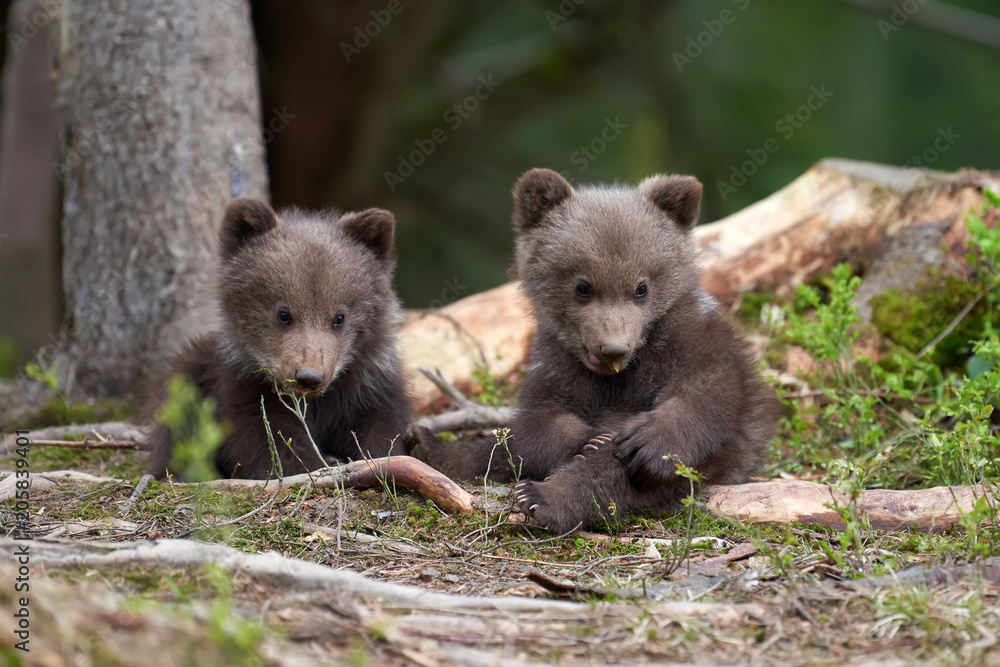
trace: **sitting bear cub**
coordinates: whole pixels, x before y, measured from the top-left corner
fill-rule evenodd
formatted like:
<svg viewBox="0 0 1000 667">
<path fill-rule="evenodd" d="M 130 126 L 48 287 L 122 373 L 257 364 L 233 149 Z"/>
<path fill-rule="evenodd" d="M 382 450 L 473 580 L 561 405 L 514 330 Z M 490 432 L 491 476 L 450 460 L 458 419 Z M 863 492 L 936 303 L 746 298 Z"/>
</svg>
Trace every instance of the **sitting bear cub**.
<svg viewBox="0 0 1000 667">
<path fill-rule="evenodd" d="M 513 223 L 517 236 L 515 272 L 533 306 L 537 327 L 526 377 L 521 384 L 517 416 L 511 426 L 510 459 L 524 481 L 515 489 L 518 502 L 531 518 L 559 533 L 624 517 L 632 510 L 671 510 L 691 490 L 689 481 L 676 475 L 675 462 L 694 468 L 707 485 L 745 482 L 761 460 L 764 445 L 773 432 L 779 409 L 774 392 L 760 379 L 745 344 L 717 312 L 715 300 L 699 286 L 695 244 L 690 233 L 699 213 L 702 185 L 690 176 L 652 176 L 636 187 L 594 186 L 576 190 L 556 172 L 533 168 L 515 185 Z M 463 478 L 503 469 L 501 477 L 512 478 L 507 453 L 494 452 L 482 441 L 446 457 L 423 433 L 419 450 L 432 462 Z"/>
<path fill-rule="evenodd" d="M 220 231 L 219 306 L 221 317 L 215 331 L 194 340 L 171 362 L 171 373 L 185 375 L 195 383 L 202 395 L 216 400 L 216 420 L 228 424 L 228 435 L 216 454 L 215 466 L 220 476 L 258 479 L 272 476 L 272 460 L 261 411 L 261 396 L 277 443 L 277 451 L 285 476 L 325 466 L 316 454 L 298 419 L 280 403 L 273 382 L 307 399 L 306 419 L 311 435 L 325 457 L 356 459 L 388 455 L 391 441 L 405 429 L 409 414 L 409 402 L 394 345 L 394 330 L 400 317 L 397 299 L 392 289 L 394 217 L 387 211 L 375 208 L 342 216 L 285 211 L 280 219 L 266 203 L 242 198 L 228 205 Z M 164 478 L 174 449 L 170 429 L 160 424 L 151 435 L 151 473 Z M 278 433 L 291 440 L 291 450 L 281 442 Z M 394 451 L 402 454 L 401 442 Z"/>
</svg>

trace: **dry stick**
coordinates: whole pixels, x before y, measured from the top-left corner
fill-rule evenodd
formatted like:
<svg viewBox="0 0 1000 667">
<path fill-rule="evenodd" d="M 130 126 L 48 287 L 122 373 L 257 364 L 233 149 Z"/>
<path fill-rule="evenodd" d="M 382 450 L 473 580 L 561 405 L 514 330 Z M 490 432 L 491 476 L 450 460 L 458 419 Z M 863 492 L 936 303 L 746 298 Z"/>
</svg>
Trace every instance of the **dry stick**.
<svg viewBox="0 0 1000 667">
<path fill-rule="evenodd" d="M 937 335 L 934 339 L 918 352 L 915 358 L 919 359 L 926 354 L 952 332 L 958 325 L 971 311 L 982 297 L 986 295 L 987 289 L 978 294 L 962 309 L 942 332 Z"/>
<path fill-rule="evenodd" d="M 31 440 L 31 447 L 39 447 L 44 446 L 86 450 L 108 449 L 115 450 L 135 450 L 141 448 L 140 444 L 135 441 L 127 440 L 118 440 L 105 439 L 96 441 L 86 440 L 81 441 L 61 440 Z"/>
<path fill-rule="evenodd" d="M 262 505 L 238 517 L 220 522 L 214 523 L 208 526 L 196 526 L 176 536 L 176 538 L 183 538 L 201 530 L 226 526 L 237 523 L 253 516 L 262 511 L 271 507 L 274 503 L 282 487 L 280 478 L 279 478 L 277 487 L 268 500 Z"/>
<path fill-rule="evenodd" d="M 32 431 L 29 435 L 29 441 L 33 444 L 37 441 L 45 441 L 64 440 L 69 437 L 84 436 L 88 438 L 96 435 L 99 441 L 103 435 L 112 440 L 137 442 L 140 446 L 144 444 L 148 433 L 147 429 L 125 422 L 97 423 L 50 427 Z M 0 439 L 0 452 L 4 452 L 16 446 L 16 433 Z"/>
<path fill-rule="evenodd" d="M 473 554 L 463 554 L 470 558 L 481 556 L 497 550 L 504 547 L 513 545 L 536 544 L 540 544 L 559 540 L 572 534 L 583 526 L 582 521 L 571 529 L 563 534 L 548 538 L 525 540 L 513 540 L 497 544 L 483 549 Z"/>
<path fill-rule="evenodd" d="M 316 488 L 381 488 L 380 476 L 384 479 L 391 478 L 398 485 L 418 492 L 430 499 L 447 513 L 470 513 L 474 511 L 473 496 L 451 479 L 417 459 L 407 456 L 396 456 L 352 462 L 339 466 L 339 471 L 330 470 L 332 474 L 320 473 L 306 473 L 285 477 L 281 480 L 285 487 L 305 485 L 311 480 Z M 267 489 L 277 484 L 277 480 L 220 479 L 201 483 L 206 485 L 225 488 L 240 488 L 262 486 Z"/>
<path fill-rule="evenodd" d="M 154 477 L 150 474 L 145 474 L 140 479 L 129 499 L 122 505 L 117 514 L 118 518 L 123 518 L 127 516 L 133 507 L 147 487 L 149 483 Z"/>
<path fill-rule="evenodd" d="M 496 407 L 485 405 L 467 398 L 461 392 L 445 379 L 439 370 L 420 368 L 420 372 L 443 393 L 455 410 L 424 417 L 417 421 L 417 425 L 426 427 L 433 433 L 449 431 L 491 428 L 508 426 L 512 420 L 516 410 L 509 407 Z"/>
</svg>

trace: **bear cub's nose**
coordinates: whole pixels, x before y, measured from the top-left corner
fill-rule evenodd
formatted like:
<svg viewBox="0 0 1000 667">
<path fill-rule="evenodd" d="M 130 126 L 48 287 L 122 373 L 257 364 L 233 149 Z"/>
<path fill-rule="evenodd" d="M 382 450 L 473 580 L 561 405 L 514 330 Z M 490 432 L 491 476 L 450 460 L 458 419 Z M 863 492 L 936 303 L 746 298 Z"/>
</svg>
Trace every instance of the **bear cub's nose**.
<svg viewBox="0 0 1000 667">
<path fill-rule="evenodd" d="M 295 379 L 299 386 L 308 389 L 314 389 L 322 383 L 324 377 L 322 372 L 316 369 L 307 367 L 296 370 L 295 375 Z"/>
<path fill-rule="evenodd" d="M 607 360 L 615 360 L 623 358 L 628 354 L 629 346 L 619 344 L 617 345 L 601 345 L 600 348 L 601 355 Z"/>
</svg>

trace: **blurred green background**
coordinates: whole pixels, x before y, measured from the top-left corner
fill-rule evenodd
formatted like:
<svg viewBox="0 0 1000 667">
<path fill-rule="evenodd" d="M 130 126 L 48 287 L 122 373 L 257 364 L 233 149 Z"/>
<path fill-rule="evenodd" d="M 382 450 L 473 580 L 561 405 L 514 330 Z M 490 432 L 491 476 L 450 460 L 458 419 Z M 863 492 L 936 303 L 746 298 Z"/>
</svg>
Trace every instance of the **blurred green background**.
<svg viewBox="0 0 1000 667">
<path fill-rule="evenodd" d="M 716 220 L 776 191 L 821 159 L 832 155 L 900 165 L 933 146 L 941 131 L 954 137 L 930 166 L 937 169 L 997 168 L 1000 139 L 1000 6 L 996 0 L 811 0 L 682 0 L 613 2 L 609 0 L 527 0 L 520 2 L 252 0 L 265 126 L 276 118 L 284 128 L 268 137 L 268 164 L 274 204 L 353 209 L 380 205 L 395 212 L 398 222 L 398 291 L 408 307 L 432 306 L 503 283 L 511 257 L 510 187 L 529 167 L 546 166 L 566 173 L 575 184 L 599 181 L 635 182 L 654 172 L 690 172 L 706 183 L 702 221 Z M 778 147 L 736 191 L 721 192 L 719 185 L 772 138 Z M 831 93 L 824 102 L 803 108 L 815 89 Z M 792 127 L 784 117 L 799 112 L 809 119 Z M 236 0 L 208 0 L 225 12 Z M 400 162 L 412 160 L 421 163 L 400 173 Z M 5 16 L 10 2 L 0 0 Z"/>
</svg>

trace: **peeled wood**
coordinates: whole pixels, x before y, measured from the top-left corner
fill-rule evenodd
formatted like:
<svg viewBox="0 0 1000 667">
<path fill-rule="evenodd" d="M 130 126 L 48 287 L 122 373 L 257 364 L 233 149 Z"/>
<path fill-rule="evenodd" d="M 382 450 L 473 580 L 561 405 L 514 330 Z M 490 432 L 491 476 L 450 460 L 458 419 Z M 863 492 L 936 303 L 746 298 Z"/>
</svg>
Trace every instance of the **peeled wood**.
<svg viewBox="0 0 1000 667">
<path fill-rule="evenodd" d="M 395 456 L 350 462 L 346 464 L 330 466 L 331 475 L 322 470 L 284 477 L 280 481 L 281 486 L 286 487 L 307 485 L 311 481 L 318 488 L 348 488 L 357 489 L 378 488 L 398 486 L 410 489 L 424 495 L 447 513 L 470 513 L 474 511 L 473 496 L 454 481 L 421 461 L 408 456 Z M 280 480 L 221 479 L 205 483 L 223 488 L 262 487 L 268 490 L 277 489 Z"/>
<path fill-rule="evenodd" d="M 738 301 L 741 291 L 761 287 L 788 294 L 798 284 L 842 261 L 848 253 L 868 248 L 884 236 L 909 225 L 932 221 L 950 222 L 944 241 L 960 248 L 965 242 L 964 219 L 971 207 L 982 204 L 981 187 L 1000 190 L 1000 173 L 969 170 L 947 173 L 829 158 L 819 163 L 782 190 L 722 220 L 697 227 L 694 232 L 701 249 L 702 283 L 727 307 Z M 437 311 L 412 313 L 402 332 L 402 355 L 410 378 L 416 412 L 423 415 L 445 406 L 446 398 L 417 369 L 421 367 L 440 369 L 444 377 L 467 395 L 478 390 L 470 376 L 478 363 L 483 363 L 495 377 L 515 378 L 528 357 L 528 347 L 534 329 L 530 306 L 513 282 L 489 291 L 462 299 Z"/>
<path fill-rule="evenodd" d="M 719 515 L 752 523 L 812 523 L 843 529 L 844 525 L 839 514 L 831 507 L 835 504 L 846 508 L 849 500 L 826 485 L 798 480 L 774 480 L 766 482 L 727 486 L 710 486 L 706 489 L 708 509 Z M 970 487 L 939 487 L 915 490 L 865 490 L 858 501 L 858 516 L 866 516 L 874 529 L 893 531 L 911 529 L 934 532 L 943 531 L 959 523 L 961 516 L 971 511 L 976 499 L 994 492 L 983 486 Z"/>
</svg>

